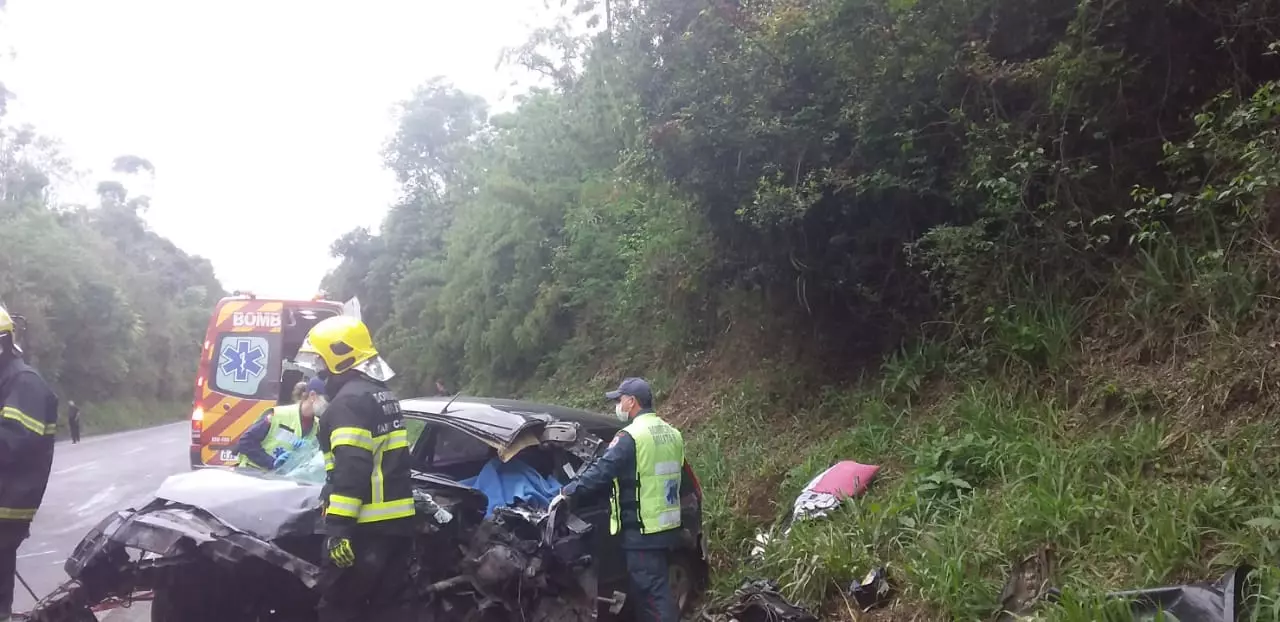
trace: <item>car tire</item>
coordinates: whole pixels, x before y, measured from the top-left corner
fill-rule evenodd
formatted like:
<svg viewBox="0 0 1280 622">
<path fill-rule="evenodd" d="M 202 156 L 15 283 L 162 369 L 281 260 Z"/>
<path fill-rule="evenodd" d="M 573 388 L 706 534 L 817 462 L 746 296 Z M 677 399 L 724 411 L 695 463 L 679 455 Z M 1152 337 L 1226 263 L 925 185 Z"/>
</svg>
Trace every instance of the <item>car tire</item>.
<svg viewBox="0 0 1280 622">
<path fill-rule="evenodd" d="M 672 553 L 669 565 L 669 583 L 679 608 L 682 614 L 691 613 L 696 606 L 705 589 L 704 580 L 703 564 L 688 552 Z"/>
<path fill-rule="evenodd" d="M 153 589 L 153 598 L 151 610 L 151 622 L 213 622 L 217 620 L 233 620 L 234 616 L 230 615 L 227 605 L 235 600 L 226 591 L 229 586 L 229 578 L 220 575 L 212 565 L 202 559 L 192 564 L 174 567 L 164 573 Z"/>
<path fill-rule="evenodd" d="M 69 613 L 69 617 L 63 618 L 68 622 L 97 622 L 97 617 L 89 608 L 81 608 Z"/>
<path fill-rule="evenodd" d="M 180 590 L 169 588 L 156 588 L 151 608 L 151 622 L 178 622 L 182 620 L 199 620 L 202 615 L 190 600 L 184 598 Z"/>
</svg>

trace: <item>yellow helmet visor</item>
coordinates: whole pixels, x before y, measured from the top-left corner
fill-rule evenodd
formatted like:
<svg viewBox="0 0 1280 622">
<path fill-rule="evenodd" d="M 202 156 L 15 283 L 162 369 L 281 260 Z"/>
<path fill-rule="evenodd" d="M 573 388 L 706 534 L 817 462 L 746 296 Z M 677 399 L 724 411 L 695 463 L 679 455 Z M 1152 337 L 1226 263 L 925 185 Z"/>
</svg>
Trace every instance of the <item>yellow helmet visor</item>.
<svg viewBox="0 0 1280 622">
<path fill-rule="evenodd" d="M 354 366 L 355 370 L 375 380 L 382 382 L 386 382 L 395 376 L 395 373 L 382 357 L 378 356 L 374 357 Z"/>
<path fill-rule="evenodd" d="M 303 343 L 295 357 L 294 362 L 298 367 L 311 372 L 314 375 L 318 374 L 326 369 L 325 363 L 308 338 Z"/>
</svg>

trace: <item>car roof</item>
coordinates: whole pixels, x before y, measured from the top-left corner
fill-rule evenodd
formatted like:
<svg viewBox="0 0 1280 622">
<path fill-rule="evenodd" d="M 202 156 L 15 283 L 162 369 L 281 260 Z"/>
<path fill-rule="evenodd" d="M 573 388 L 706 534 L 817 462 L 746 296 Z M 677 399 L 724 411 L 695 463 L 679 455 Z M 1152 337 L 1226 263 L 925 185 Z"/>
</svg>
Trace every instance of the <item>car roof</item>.
<svg viewBox="0 0 1280 622">
<path fill-rule="evenodd" d="M 434 418 L 449 418 L 458 420 L 471 426 L 483 428 L 503 436 L 512 436 L 532 423 L 539 421 L 557 420 L 577 423 L 592 431 L 607 430 L 614 433 L 623 427 L 622 423 L 611 417 L 574 408 L 519 400 L 465 396 L 450 397 L 441 396 L 401 399 L 401 409 L 408 414 L 428 415 Z"/>
</svg>

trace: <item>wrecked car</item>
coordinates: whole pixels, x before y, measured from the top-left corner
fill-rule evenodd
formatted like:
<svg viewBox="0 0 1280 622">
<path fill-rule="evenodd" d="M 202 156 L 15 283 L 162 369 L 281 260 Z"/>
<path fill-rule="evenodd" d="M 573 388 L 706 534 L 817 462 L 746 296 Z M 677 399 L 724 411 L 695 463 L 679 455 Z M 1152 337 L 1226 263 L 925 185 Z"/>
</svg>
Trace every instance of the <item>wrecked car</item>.
<svg viewBox="0 0 1280 622">
<path fill-rule="evenodd" d="M 418 525 L 412 558 L 414 593 L 406 596 L 421 620 L 587 620 L 631 617 L 620 537 L 610 535 L 608 495 L 575 499 L 572 508 L 547 499 L 603 452 L 605 443 L 623 424 L 615 419 L 574 409 L 516 401 L 472 398 L 422 398 L 401 401 L 410 437 Z M 70 580 L 38 603 L 28 619 L 44 622 L 93 621 L 93 610 L 150 598 L 153 622 L 201 620 L 315 620 L 322 550 L 320 480 L 211 468 L 169 477 L 146 506 L 112 513 L 87 534 L 64 565 Z M 686 463 L 682 480 L 683 544 L 672 556 L 671 581 L 680 606 L 687 611 L 708 584 L 701 520 L 702 494 L 695 475 Z"/>
</svg>

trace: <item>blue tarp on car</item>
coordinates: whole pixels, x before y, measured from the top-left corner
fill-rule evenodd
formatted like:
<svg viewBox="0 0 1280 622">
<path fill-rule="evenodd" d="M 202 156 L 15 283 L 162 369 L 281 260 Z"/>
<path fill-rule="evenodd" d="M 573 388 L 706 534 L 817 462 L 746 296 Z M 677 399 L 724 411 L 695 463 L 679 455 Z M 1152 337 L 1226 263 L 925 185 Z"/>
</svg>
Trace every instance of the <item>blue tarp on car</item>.
<svg viewBox="0 0 1280 622">
<path fill-rule="evenodd" d="M 560 490 L 562 486 L 554 477 L 545 476 L 520 460 L 503 463 L 496 457 L 490 459 L 476 477 L 460 481 L 459 483 L 479 490 L 487 496 L 488 500 L 487 516 L 492 516 L 493 510 L 497 507 L 510 505 L 518 499 L 537 507 L 545 508 Z"/>
</svg>

